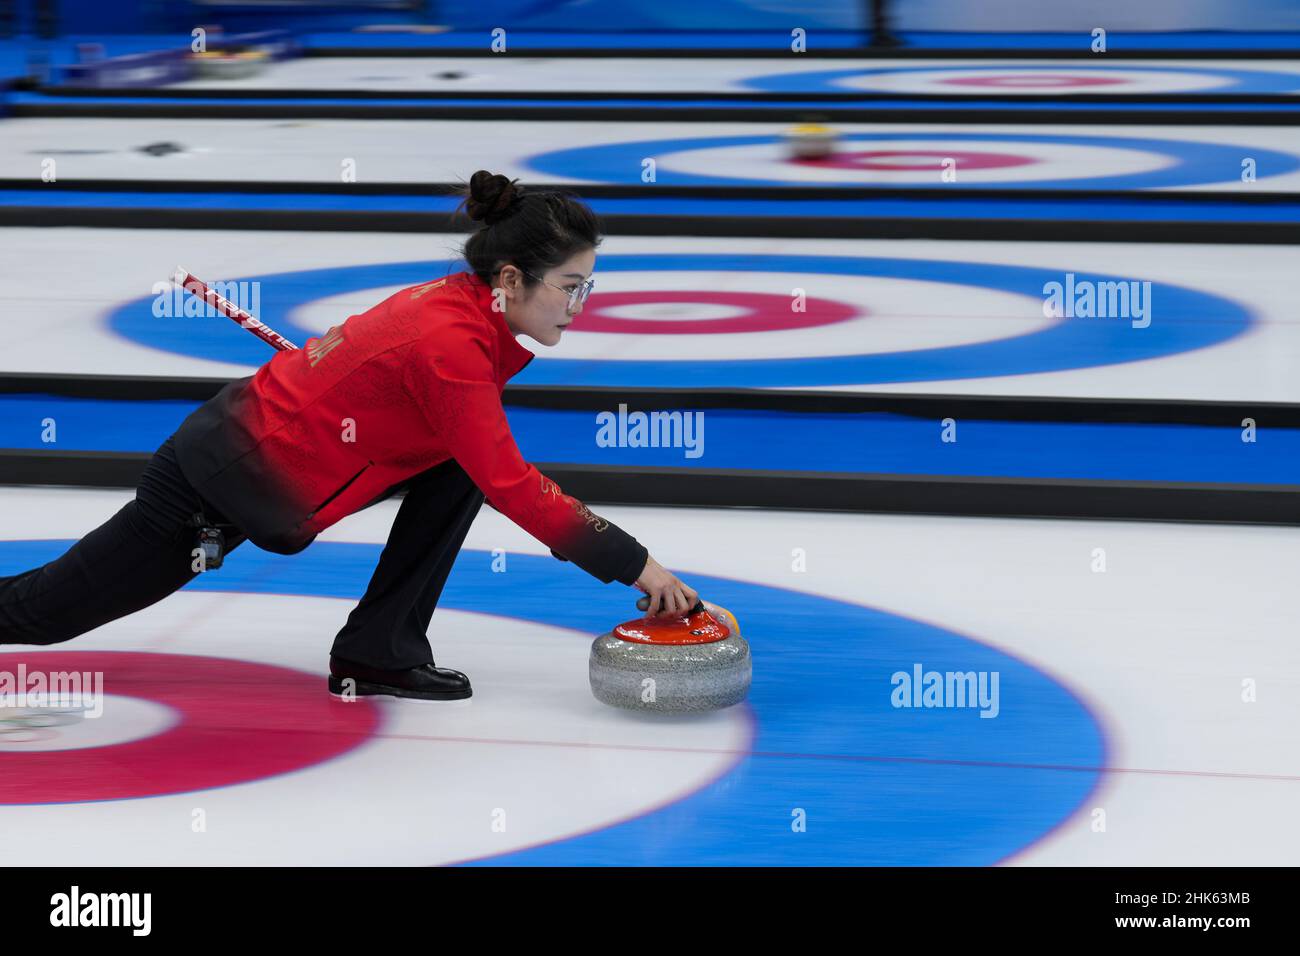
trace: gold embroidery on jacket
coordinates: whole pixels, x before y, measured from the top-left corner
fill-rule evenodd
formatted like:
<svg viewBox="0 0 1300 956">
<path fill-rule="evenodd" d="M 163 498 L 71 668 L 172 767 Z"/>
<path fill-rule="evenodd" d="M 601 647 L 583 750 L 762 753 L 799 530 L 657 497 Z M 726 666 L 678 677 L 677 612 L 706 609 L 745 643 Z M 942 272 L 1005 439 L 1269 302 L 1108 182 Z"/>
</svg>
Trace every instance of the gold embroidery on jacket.
<svg viewBox="0 0 1300 956">
<path fill-rule="evenodd" d="M 310 364 L 313 368 L 335 348 L 342 343 L 344 339 L 341 327 L 331 327 L 324 337 L 310 340 L 307 344 L 307 349 L 310 360 Z"/>
<path fill-rule="evenodd" d="M 543 475 L 541 475 L 541 491 L 543 496 L 552 495 L 566 499 L 577 513 L 583 518 L 586 523 L 591 525 L 598 534 L 609 527 L 608 521 L 594 514 L 581 501 L 564 494 L 555 482 Z"/>
<path fill-rule="evenodd" d="M 576 499 L 572 499 L 574 508 L 585 521 L 593 526 L 594 530 L 598 533 L 602 532 L 607 529 L 609 525 L 607 521 L 594 514 L 580 501 Z"/>
<path fill-rule="evenodd" d="M 415 288 L 409 298 L 413 300 L 428 292 L 440 287 L 446 282 L 446 278 L 444 278 Z"/>
</svg>

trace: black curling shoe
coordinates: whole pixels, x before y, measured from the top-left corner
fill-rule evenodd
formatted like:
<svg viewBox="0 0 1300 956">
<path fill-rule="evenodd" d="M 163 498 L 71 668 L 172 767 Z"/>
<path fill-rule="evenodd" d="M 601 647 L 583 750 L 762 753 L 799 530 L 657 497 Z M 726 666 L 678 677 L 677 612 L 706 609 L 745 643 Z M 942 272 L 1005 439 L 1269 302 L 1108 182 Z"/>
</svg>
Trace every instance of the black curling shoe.
<svg viewBox="0 0 1300 956">
<path fill-rule="evenodd" d="M 436 667 L 432 662 L 405 670 L 380 670 L 330 656 L 329 688 L 331 694 L 338 696 L 372 696 L 381 695 L 428 700 L 457 700 L 472 697 L 472 689 L 467 675 L 455 670 Z"/>
</svg>

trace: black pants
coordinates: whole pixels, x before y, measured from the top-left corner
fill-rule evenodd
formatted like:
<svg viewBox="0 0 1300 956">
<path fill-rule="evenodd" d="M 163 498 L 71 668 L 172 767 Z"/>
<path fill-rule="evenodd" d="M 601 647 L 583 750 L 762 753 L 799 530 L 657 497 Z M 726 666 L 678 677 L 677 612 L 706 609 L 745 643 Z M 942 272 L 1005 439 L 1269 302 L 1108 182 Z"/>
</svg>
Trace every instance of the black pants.
<svg viewBox="0 0 1300 956">
<path fill-rule="evenodd" d="M 0 577 L 0 644 L 57 644 L 158 602 L 193 579 L 194 528 L 190 518 L 197 510 L 224 529 L 227 554 L 245 542 L 245 535 L 199 496 L 180 471 L 170 437 L 155 453 L 141 477 L 135 499 L 53 561 L 13 577 Z M 386 491 L 374 504 L 406 488 L 406 494 L 366 593 L 336 638 L 332 653 L 341 658 L 383 670 L 413 667 L 433 660 L 426 633 L 435 607 L 456 556 L 484 497 L 453 459 Z"/>
</svg>

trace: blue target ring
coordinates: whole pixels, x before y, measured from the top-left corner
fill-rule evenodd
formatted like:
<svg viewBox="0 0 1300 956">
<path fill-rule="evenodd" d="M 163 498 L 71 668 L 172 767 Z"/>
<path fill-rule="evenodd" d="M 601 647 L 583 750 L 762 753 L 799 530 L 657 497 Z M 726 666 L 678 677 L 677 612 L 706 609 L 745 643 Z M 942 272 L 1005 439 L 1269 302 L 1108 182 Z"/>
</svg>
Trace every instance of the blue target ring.
<svg viewBox="0 0 1300 956">
<path fill-rule="evenodd" d="M 638 361 L 547 358 L 532 362 L 514 381 L 520 384 L 616 386 L 800 387 L 956 380 L 1052 372 L 1147 360 L 1221 344 L 1245 332 L 1253 322 L 1248 309 L 1220 296 L 1167 283 L 1151 283 L 1152 322 L 1140 330 L 1124 319 L 1071 318 L 1023 335 L 977 343 L 894 352 L 802 358 L 738 360 L 652 360 Z M 984 263 L 892 258 L 785 255 L 669 254 L 599 255 L 596 273 L 638 271 L 790 272 L 930 281 L 1015 293 L 1042 301 L 1044 283 L 1064 280 L 1064 274 L 1045 269 Z M 260 275 L 262 320 L 300 346 L 319 333 L 292 322 L 293 310 L 321 297 L 382 287 L 414 285 L 463 266 L 454 260 L 432 260 Z M 135 343 L 183 355 L 257 367 L 270 358 L 269 346 L 222 318 L 159 319 L 152 315 L 152 299 L 145 297 L 122 304 L 108 316 L 109 328 Z M 1076 282 L 1130 281 L 1126 277 L 1076 272 Z"/>
<path fill-rule="evenodd" d="M 771 74 L 744 79 L 742 85 L 752 89 L 773 92 L 841 93 L 855 88 L 843 86 L 841 81 L 864 77 L 920 73 L 933 73 L 948 69 L 963 72 L 1022 72 L 1052 70 L 1106 74 L 1119 70 L 1125 73 L 1180 74 L 1194 73 L 1231 81 L 1229 85 L 1211 88 L 1204 91 L 1208 95 L 1223 93 L 1294 93 L 1300 90 L 1300 74 L 1266 71 L 1237 70 L 1201 67 L 1187 68 L 1119 65 L 1113 66 L 1059 64 L 1031 66 L 1007 63 L 990 65 L 969 65 L 957 67 L 929 66 L 813 71 L 798 73 Z M 1050 97 L 1060 94 L 1052 91 L 1026 96 L 1031 102 L 1034 95 Z M 875 91 L 863 89 L 859 91 L 865 96 L 871 96 Z M 1141 91 L 1134 91 L 1134 96 L 1141 95 Z M 964 94 L 977 98 L 979 94 Z"/>
<path fill-rule="evenodd" d="M 1194 186 L 1235 180 L 1240 174 L 1242 158 L 1250 155 L 1270 176 L 1285 174 L 1300 168 L 1300 157 L 1274 150 L 1191 141 L 1109 136 L 1078 136 L 1051 134 L 968 133 L 922 130 L 890 133 L 844 133 L 841 142 L 884 142 L 932 138 L 938 141 L 987 144 L 1012 143 L 1067 145 L 1122 149 L 1159 154 L 1175 161 L 1171 167 L 1144 172 L 1021 182 L 958 182 L 950 186 L 962 189 L 1002 189 L 1011 188 L 1058 189 L 1101 188 L 1128 190 Z M 703 185 L 730 186 L 790 186 L 794 180 L 694 174 L 672 170 L 663 164 L 674 153 L 732 146 L 779 145 L 783 139 L 778 135 L 700 137 L 593 145 L 538 154 L 526 161 L 538 173 L 599 183 L 643 185 L 641 178 L 644 159 L 657 159 L 656 184 L 666 186 Z M 916 183 L 872 182 L 872 188 L 916 188 Z M 816 183 L 827 188 L 862 187 L 861 181 Z"/>
<path fill-rule="evenodd" d="M 996 863 L 1040 839 L 1085 804 L 1107 765 L 1107 743 L 1097 720 L 1074 694 L 1043 672 L 1006 652 L 933 624 L 822 596 L 744 581 L 695 574 L 693 586 L 739 615 L 756 662 L 749 703 L 757 729 L 752 748 L 721 780 L 645 815 L 572 838 L 485 859 L 488 864 L 985 865 Z M 489 552 L 462 550 L 438 606 L 505 617 L 595 635 L 630 617 L 628 595 L 542 556 L 511 553 L 509 575 L 494 573 Z M 357 599 L 383 549 L 381 544 L 319 542 L 292 558 L 248 547 L 233 553 L 220 572 L 198 576 L 183 590 Z M 911 673 L 916 663 L 925 670 L 999 673 L 998 715 L 985 720 L 975 708 L 894 708 L 892 673 Z M 62 540 L 0 541 L 0 569 L 12 573 L 53 560 L 73 542 Z M 807 832 L 791 835 L 791 809 L 807 811 Z M 569 599 L 558 603 L 552 596 L 561 583 Z"/>
</svg>

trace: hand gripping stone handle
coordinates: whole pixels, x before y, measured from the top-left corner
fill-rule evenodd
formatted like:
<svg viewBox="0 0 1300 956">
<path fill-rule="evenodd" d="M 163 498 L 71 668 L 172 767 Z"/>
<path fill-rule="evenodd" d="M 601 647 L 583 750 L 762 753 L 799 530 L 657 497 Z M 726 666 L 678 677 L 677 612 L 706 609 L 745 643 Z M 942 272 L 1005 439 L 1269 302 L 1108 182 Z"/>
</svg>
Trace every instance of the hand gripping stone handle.
<svg viewBox="0 0 1300 956">
<path fill-rule="evenodd" d="M 650 598 L 647 594 L 637 600 L 636 606 L 639 610 L 644 611 L 648 610 L 650 603 Z M 697 599 L 697 603 L 687 612 L 687 616 L 705 610 L 705 606 L 702 599 Z"/>
</svg>

